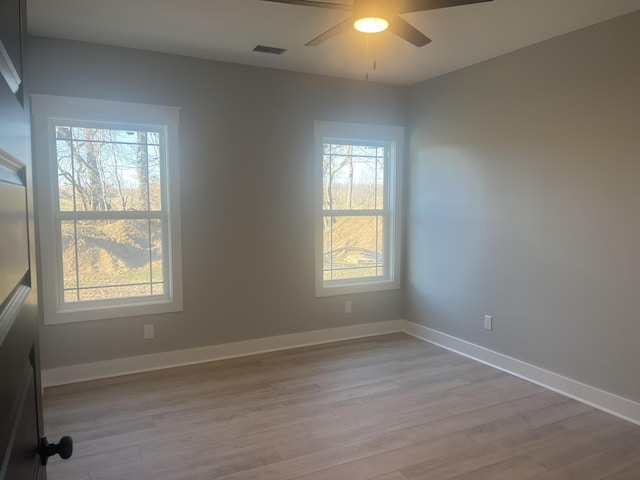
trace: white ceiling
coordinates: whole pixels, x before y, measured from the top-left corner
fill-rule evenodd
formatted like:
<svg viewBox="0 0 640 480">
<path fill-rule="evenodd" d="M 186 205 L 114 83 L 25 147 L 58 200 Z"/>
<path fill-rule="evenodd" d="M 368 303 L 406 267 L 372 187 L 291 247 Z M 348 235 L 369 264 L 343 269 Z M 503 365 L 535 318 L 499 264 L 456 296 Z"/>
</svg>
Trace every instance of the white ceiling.
<svg viewBox="0 0 640 480">
<path fill-rule="evenodd" d="M 387 32 L 370 35 L 354 32 L 339 35 L 316 47 L 304 47 L 306 42 L 349 16 L 348 12 L 273 3 L 259 0 L 28 0 L 28 32 L 33 35 L 93 42 L 279 69 L 358 79 L 364 79 L 368 70 L 370 81 L 402 85 L 412 84 L 590 25 L 640 9 L 640 0 L 504 0 L 403 15 L 405 19 L 432 39 L 432 43 L 418 49 Z M 251 52 L 257 44 L 286 48 L 287 52 L 281 56 Z M 373 59 L 378 67 L 372 70 Z"/>
</svg>

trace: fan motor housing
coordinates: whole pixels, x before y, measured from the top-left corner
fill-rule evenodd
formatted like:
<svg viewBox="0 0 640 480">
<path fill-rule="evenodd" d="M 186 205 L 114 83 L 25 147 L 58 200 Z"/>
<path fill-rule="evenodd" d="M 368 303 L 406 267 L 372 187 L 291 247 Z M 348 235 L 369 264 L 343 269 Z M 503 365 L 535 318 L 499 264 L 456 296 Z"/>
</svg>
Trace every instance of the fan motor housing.
<svg viewBox="0 0 640 480">
<path fill-rule="evenodd" d="M 393 16 L 397 14 L 396 2 L 391 2 L 387 0 L 353 0 L 353 16 L 354 20 L 368 17 L 389 19 Z"/>
</svg>

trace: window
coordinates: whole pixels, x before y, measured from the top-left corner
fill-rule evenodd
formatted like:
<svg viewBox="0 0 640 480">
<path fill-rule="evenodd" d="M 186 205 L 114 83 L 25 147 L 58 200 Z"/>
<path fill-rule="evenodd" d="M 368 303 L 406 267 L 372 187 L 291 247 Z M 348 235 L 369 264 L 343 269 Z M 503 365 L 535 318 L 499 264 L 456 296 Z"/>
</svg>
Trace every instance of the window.
<svg viewBox="0 0 640 480">
<path fill-rule="evenodd" d="M 322 296 L 375 291 L 399 288 L 400 264 L 400 199 L 398 190 L 404 131 L 402 127 L 393 127 L 327 122 L 315 122 L 314 126 L 316 150 L 316 226 L 316 296 Z"/>
<path fill-rule="evenodd" d="M 178 176 L 177 165 L 177 133 L 180 111 L 176 108 L 72 98 L 34 95 L 32 99 L 34 147 L 37 168 L 39 229 L 45 323 L 49 324 L 177 311 L 182 310 Z"/>
</svg>

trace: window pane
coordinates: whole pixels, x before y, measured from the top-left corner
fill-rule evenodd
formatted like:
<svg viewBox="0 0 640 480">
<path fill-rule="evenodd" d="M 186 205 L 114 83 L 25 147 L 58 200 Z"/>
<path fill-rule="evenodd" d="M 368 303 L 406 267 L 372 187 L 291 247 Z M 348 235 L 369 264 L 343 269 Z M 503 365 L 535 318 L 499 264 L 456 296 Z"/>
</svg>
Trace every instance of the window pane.
<svg viewBox="0 0 640 480">
<path fill-rule="evenodd" d="M 77 302 L 79 301 L 78 296 L 78 292 L 80 292 L 76 289 L 72 289 L 74 290 L 64 290 L 64 302 L 67 303 L 72 303 Z"/>
<path fill-rule="evenodd" d="M 87 287 L 79 289 L 80 301 L 86 301 L 110 299 L 117 299 L 138 297 L 151 295 L 150 284 L 145 284 L 141 285 L 127 285 L 119 286 L 119 285 L 104 287 Z"/>
<path fill-rule="evenodd" d="M 73 211 L 75 208 L 75 189 L 73 161 L 70 148 L 66 142 L 59 140 L 56 142 L 58 165 L 58 178 L 59 206 L 61 211 Z"/>
<path fill-rule="evenodd" d="M 323 218 L 324 223 L 323 248 L 323 276 L 324 280 L 383 276 L 383 216 L 327 216 Z"/>
<path fill-rule="evenodd" d="M 386 275 L 387 263 L 384 257 L 384 251 L 383 242 L 385 238 L 384 227 L 384 217 L 379 215 L 376 219 L 376 247 L 378 263 L 378 269 L 376 272 L 377 275 L 382 276 Z"/>
<path fill-rule="evenodd" d="M 56 125 L 56 154 L 58 167 L 59 205 L 61 211 L 141 211 L 150 210 L 159 211 L 161 207 L 160 133 L 156 132 L 138 131 Z"/>
<path fill-rule="evenodd" d="M 63 222 L 61 226 L 62 252 L 63 270 L 63 285 L 65 290 L 69 295 L 65 295 L 65 301 L 77 301 L 77 292 L 78 280 L 76 268 L 77 266 L 75 251 L 75 226 L 74 222 Z"/>
<path fill-rule="evenodd" d="M 71 302 L 155 295 L 163 294 L 162 224 L 161 220 L 128 220 L 82 220 L 61 222 L 64 294 L 65 302 Z M 160 283 L 160 286 L 151 287 L 152 282 Z"/>
<path fill-rule="evenodd" d="M 324 143 L 323 148 L 323 210 L 383 209 L 384 175 L 385 148 L 381 146 Z"/>
<path fill-rule="evenodd" d="M 160 155 L 160 145 L 150 145 L 147 151 L 149 194 L 149 210 L 156 211 L 162 210 L 161 172 Z"/>
<path fill-rule="evenodd" d="M 151 270 L 152 294 L 157 295 L 161 295 L 165 293 L 163 279 L 164 281 L 163 258 L 163 247 L 162 222 L 159 220 L 150 220 L 151 256 Z"/>
</svg>

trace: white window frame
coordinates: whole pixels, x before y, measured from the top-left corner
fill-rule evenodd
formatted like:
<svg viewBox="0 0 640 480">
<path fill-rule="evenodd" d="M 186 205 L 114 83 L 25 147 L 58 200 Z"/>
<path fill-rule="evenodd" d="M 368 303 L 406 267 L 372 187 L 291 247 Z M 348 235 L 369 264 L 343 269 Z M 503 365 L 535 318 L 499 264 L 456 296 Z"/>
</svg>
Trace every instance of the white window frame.
<svg viewBox="0 0 640 480">
<path fill-rule="evenodd" d="M 176 107 L 160 106 L 91 99 L 31 94 L 33 150 L 35 161 L 35 169 L 40 255 L 41 295 L 46 325 L 183 311 L 182 285 L 182 263 L 181 254 L 178 132 L 180 120 L 180 109 Z M 164 151 L 163 189 L 165 194 L 162 211 L 166 218 L 167 230 L 164 234 L 163 262 L 168 287 L 165 295 L 91 301 L 63 304 L 62 283 L 61 239 L 56 219 L 59 201 L 56 197 L 58 168 L 56 155 L 55 124 L 61 122 L 96 124 L 109 128 L 148 128 L 162 131 L 165 140 Z"/>
<path fill-rule="evenodd" d="M 404 154 L 405 127 L 335 122 L 314 121 L 315 146 L 314 150 L 315 190 L 315 287 L 317 297 L 341 295 L 399 289 L 401 272 L 402 170 Z M 383 144 L 389 153 L 385 163 L 384 179 L 386 192 L 386 217 L 383 241 L 383 254 L 385 259 L 386 275 L 378 277 L 324 280 L 323 275 L 323 219 L 325 215 L 323 208 L 323 174 L 322 170 L 323 146 L 327 141 L 351 143 L 366 143 Z"/>
</svg>

